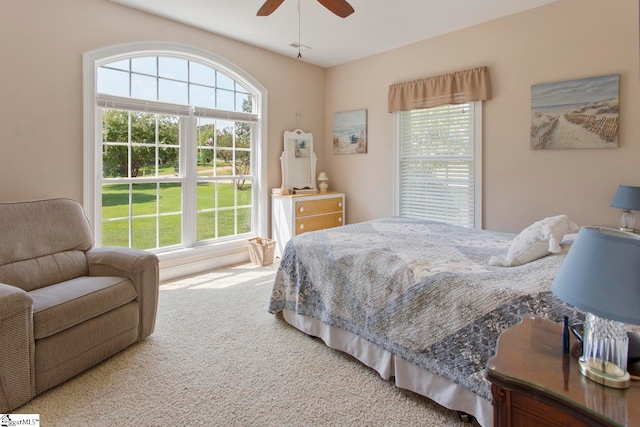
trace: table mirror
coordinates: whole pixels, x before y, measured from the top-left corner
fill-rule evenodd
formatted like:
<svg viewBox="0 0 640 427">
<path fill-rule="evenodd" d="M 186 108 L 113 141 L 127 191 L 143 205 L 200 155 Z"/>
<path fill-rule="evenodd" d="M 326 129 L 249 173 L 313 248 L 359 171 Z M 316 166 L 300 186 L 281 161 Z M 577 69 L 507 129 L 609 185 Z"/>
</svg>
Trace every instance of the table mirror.
<svg viewBox="0 0 640 427">
<path fill-rule="evenodd" d="M 306 133 L 299 129 L 293 131 L 284 132 L 284 150 L 281 155 L 282 179 L 282 188 L 290 189 L 298 193 L 316 191 L 315 172 L 317 159 L 313 149 L 313 135 L 310 133 Z"/>
</svg>

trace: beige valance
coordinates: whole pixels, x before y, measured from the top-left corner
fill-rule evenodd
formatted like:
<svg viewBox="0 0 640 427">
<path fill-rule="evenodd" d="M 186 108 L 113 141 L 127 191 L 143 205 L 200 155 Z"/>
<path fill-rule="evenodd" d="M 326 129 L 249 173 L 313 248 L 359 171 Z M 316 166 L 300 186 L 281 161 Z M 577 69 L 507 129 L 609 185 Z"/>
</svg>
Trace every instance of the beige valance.
<svg viewBox="0 0 640 427">
<path fill-rule="evenodd" d="M 429 108 L 447 104 L 458 104 L 473 101 L 479 101 L 491 98 L 489 75 L 487 67 L 479 67 L 471 69 L 392 85 L 389 88 L 388 103 L 388 111 L 390 112 Z"/>
</svg>

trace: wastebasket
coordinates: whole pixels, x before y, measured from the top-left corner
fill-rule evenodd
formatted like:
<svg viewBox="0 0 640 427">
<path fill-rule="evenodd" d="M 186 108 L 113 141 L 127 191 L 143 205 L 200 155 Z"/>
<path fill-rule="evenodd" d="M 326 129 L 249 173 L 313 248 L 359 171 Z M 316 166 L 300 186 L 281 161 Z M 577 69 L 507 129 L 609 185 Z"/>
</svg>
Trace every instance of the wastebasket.
<svg viewBox="0 0 640 427">
<path fill-rule="evenodd" d="M 258 237 L 249 239 L 249 253 L 251 262 L 255 264 L 264 266 L 273 264 L 276 242 L 275 240 Z"/>
</svg>

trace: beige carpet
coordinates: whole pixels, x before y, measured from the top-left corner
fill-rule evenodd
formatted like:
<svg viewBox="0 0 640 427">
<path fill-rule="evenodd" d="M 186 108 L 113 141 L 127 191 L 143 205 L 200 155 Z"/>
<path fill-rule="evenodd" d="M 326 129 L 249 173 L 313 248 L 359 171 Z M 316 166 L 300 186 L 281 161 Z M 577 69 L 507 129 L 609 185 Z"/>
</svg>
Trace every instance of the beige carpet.
<svg viewBox="0 0 640 427">
<path fill-rule="evenodd" d="M 243 264 L 161 285 L 158 317 L 155 331 L 150 337 L 75 378 L 39 396 L 13 413 L 40 414 L 41 426 L 391 426 L 470 426 L 459 421 L 455 412 L 448 411 L 415 394 L 399 389 L 359 362 L 288 326 L 279 318 L 266 312 L 276 265 L 265 267 Z"/>
</svg>

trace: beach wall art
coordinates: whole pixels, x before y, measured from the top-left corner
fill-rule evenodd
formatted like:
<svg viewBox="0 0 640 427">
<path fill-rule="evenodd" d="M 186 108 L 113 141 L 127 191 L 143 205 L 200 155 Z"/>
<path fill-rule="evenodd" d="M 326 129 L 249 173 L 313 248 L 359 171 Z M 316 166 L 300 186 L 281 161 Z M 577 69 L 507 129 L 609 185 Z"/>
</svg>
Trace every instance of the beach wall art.
<svg viewBox="0 0 640 427">
<path fill-rule="evenodd" d="M 618 148 L 619 73 L 602 76 L 535 85 L 531 86 L 531 115 L 530 148 L 535 150 L 546 149 L 595 148 Z"/>
<path fill-rule="evenodd" d="M 361 109 L 352 111 L 335 113 L 333 119 L 333 150 L 334 154 L 352 154 L 367 153 L 367 109 Z"/>
</svg>

